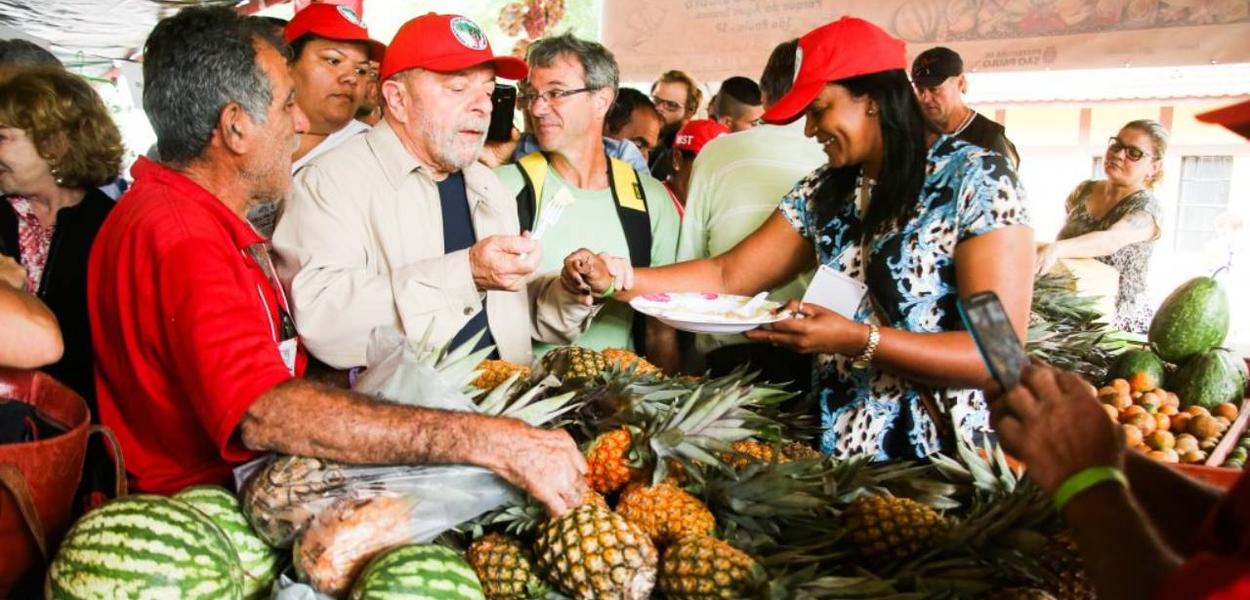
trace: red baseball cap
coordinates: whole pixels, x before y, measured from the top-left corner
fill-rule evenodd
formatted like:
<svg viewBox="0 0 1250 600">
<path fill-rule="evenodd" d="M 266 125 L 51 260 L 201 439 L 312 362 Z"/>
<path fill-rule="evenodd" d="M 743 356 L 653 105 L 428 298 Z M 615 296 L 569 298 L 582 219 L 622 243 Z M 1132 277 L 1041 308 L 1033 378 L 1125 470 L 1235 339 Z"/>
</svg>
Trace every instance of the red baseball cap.
<svg viewBox="0 0 1250 600">
<path fill-rule="evenodd" d="M 870 22 L 852 17 L 843 17 L 805 34 L 799 41 L 796 59 L 798 65 L 793 87 L 764 113 L 763 120 L 772 123 L 784 123 L 792 121 L 805 110 L 827 83 L 857 76 L 893 70 L 907 69 L 905 42 L 894 37 Z"/>
<path fill-rule="evenodd" d="M 677 133 L 674 141 L 673 148 L 679 150 L 690 150 L 697 154 L 701 151 L 705 144 L 716 137 L 730 132 L 729 128 L 719 122 L 708 119 L 701 119 L 688 121 Z"/>
<path fill-rule="evenodd" d="M 410 20 L 401 27 L 392 41 L 390 48 L 381 64 L 380 77 L 384 80 L 402 71 L 418 68 L 444 73 L 459 71 L 488 63 L 493 65 L 498 76 L 506 79 L 521 80 L 527 76 L 529 69 L 524 61 L 510 56 L 495 56 L 485 33 L 474 21 L 462 16 L 431 13 Z"/>
<path fill-rule="evenodd" d="M 1196 115 L 1197 119 L 1204 122 L 1220 125 L 1250 140 L 1250 99 L 1242 102 L 1206 112 Z"/>
<path fill-rule="evenodd" d="M 371 38 L 362 20 L 350 7 L 331 4 L 311 4 L 294 15 L 292 19 L 284 28 L 283 37 L 289 43 L 306 35 L 310 35 L 331 40 L 360 42 L 367 45 L 370 60 L 382 62 L 387 46 Z"/>
</svg>

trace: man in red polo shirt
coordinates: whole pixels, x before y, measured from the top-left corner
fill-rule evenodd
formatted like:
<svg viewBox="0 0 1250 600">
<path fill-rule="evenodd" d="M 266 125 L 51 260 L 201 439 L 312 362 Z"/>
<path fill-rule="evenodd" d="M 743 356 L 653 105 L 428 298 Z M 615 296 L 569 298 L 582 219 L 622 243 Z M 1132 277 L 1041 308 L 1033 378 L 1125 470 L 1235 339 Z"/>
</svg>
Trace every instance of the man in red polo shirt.
<svg viewBox="0 0 1250 600">
<path fill-rule="evenodd" d="M 135 490 L 170 494 L 192 484 L 228 482 L 233 467 L 267 450 L 354 463 L 383 464 L 462 463 L 486 467 L 528 492 L 557 514 L 581 503 L 586 465 L 571 438 L 564 432 L 543 431 L 514 420 L 393 405 L 298 379 L 305 362 L 263 239 L 243 220 L 250 206 L 280 199 L 290 187 L 290 164 L 297 131 L 308 123 L 295 105 L 292 79 L 286 68 L 286 45 L 266 23 L 239 16 L 226 8 L 190 8 L 159 22 L 146 42 L 144 107 L 157 134 L 161 163 L 142 160 L 134 167 L 135 185 L 113 211 L 97 238 L 89 267 L 89 297 L 102 421 L 117 433 Z"/>
</svg>

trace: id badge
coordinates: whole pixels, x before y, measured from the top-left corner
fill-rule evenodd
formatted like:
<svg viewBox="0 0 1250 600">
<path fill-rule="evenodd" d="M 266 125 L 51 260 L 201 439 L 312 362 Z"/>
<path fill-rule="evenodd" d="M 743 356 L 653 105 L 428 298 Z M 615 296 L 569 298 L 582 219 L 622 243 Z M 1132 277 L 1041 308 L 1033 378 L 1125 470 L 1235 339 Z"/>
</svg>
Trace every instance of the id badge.
<svg viewBox="0 0 1250 600">
<path fill-rule="evenodd" d="M 821 265 L 814 276 L 801 301 L 805 304 L 815 304 L 836 312 L 849 319 L 854 319 L 867 292 L 867 286 L 863 283 L 825 265 Z"/>
<path fill-rule="evenodd" d="M 295 377 L 296 367 L 296 360 L 298 352 L 298 338 L 289 338 L 278 343 L 279 352 L 285 365 L 292 376 Z"/>
</svg>

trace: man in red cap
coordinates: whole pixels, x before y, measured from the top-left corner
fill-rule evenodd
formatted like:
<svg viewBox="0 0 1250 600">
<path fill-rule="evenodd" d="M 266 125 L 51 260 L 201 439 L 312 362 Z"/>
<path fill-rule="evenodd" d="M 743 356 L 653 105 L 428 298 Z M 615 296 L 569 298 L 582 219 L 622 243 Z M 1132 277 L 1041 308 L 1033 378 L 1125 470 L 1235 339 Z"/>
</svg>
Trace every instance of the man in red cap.
<svg viewBox="0 0 1250 600">
<path fill-rule="evenodd" d="M 292 172 L 296 172 L 316 156 L 369 129 L 369 125 L 354 119 L 364 99 L 371 61 L 381 61 L 385 51 L 385 45 L 370 38 L 362 20 L 351 8 L 341 5 L 319 3 L 310 5 L 298 12 L 282 31 L 283 38 L 290 44 L 293 55 L 290 68 L 296 87 L 296 102 L 308 119 L 309 127 L 298 134 L 298 145 L 293 155 Z M 279 204 L 273 203 L 258 206 L 249 213 L 249 219 L 262 235 L 272 235 Z"/>
<path fill-rule="evenodd" d="M 480 346 L 493 345 L 502 359 L 525 364 L 532 362 L 531 337 L 564 344 L 576 338 L 597 309 L 580 304 L 560 286 L 555 276 L 531 278 L 542 253 L 538 242 L 520 234 L 515 199 L 488 168 L 477 162 L 489 123 L 496 76 L 518 80 L 528 73 L 525 62 L 509 56 L 494 56 L 484 32 L 467 17 L 431 13 L 408 21 L 397 33 L 381 64 L 382 92 L 387 104 L 381 124 L 315 160 L 296 175 L 294 190 L 275 233 L 274 243 L 302 336 L 314 356 L 336 369 L 363 367 L 370 334 L 376 327 L 394 327 L 416 342 L 432 327 L 434 343 L 459 344 L 482 332 Z"/>
<path fill-rule="evenodd" d="M 302 346 L 264 241 L 243 219 L 249 206 L 284 196 L 291 184 L 290 153 L 304 118 L 293 102 L 295 85 L 287 68 L 286 44 L 270 29 L 229 9 L 195 7 L 159 22 L 146 42 L 144 106 L 156 132 L 162 163 L 141 159 L 134 169 L 137 181 L 105 223 L 96 240 L 89 268 L 89 302 L 102 421 L 116 431 L 135 490 L 171 494 L 196 483 L 228 484 L 234 467 L 267 452 L 302 455 L 356 464 L 470 464 L 489 468 L 559 513 L 579 503 L 585 486 L 585 462 L 572 439 L 564 432 L 539 430 L 516 420 L 396 405 L 301 379 L 305 360 Z M 361 286 L 410 286 L 423 295 L 445 299 L 420 274 L 421 265 L 406 264 L 407 271 L 385 281 L 356 277 Z M 382 174 L 361 172 L 361 182 L 408 173 L 395 170 Z M 363 223 L 345 220 L 340 225 L 346 238 Z M 403 199 L 413 203 L 416 186 L 410 186 Z M 363 135 L 348 143 L 368 148 Z"/>
<path fill-rule="evenodd" d="M 674 139 L 673 148 L 673 173 L 665 183 L 666 187 L 678 209 L 679 214 L 683 214 L 687 196 L 689 182 L 695 159 L 706 143 L 719 136 L 730 132 L 729 128 L 717 121 L 709 119 L 691 120 L 681 127 Z"/>
</svg>

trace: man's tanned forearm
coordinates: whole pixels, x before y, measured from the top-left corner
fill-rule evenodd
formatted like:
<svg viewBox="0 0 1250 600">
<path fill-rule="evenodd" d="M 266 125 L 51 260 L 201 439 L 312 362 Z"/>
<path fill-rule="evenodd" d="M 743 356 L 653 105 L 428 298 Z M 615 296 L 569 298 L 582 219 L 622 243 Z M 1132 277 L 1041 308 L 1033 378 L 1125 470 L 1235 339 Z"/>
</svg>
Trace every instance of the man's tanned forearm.
<svg viewBox="0 0 1250 600">
<path fill-rule="evenodd" d="M 240 426 L 243 443 L 249 448 L 298 455 L 313 456 L 354 464 L 472 464 L 495 468 L 496 453 L 488 452 L 492 445 L 482 438 L 500 427 L 521 423 L 478 415 L 406 406 L 377 401 L 355 393 L 301 380 L 289 380 L 266 392 L 249 408 Z"/>
</svg>

